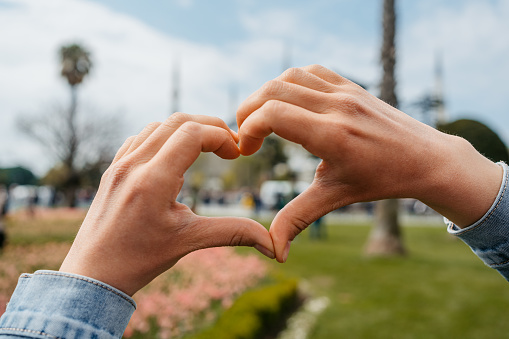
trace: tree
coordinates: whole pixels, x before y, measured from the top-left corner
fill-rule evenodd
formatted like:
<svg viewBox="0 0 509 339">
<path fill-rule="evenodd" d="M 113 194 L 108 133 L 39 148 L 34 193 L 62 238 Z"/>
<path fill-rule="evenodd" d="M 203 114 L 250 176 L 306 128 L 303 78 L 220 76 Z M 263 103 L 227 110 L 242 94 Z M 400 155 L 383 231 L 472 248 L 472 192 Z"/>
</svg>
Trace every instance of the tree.
<svg viewBox="0 0 509 339">
<path fill-rule="evenodd" d="M 366 246 L 365 250 L 368 255 L 403 255 L 405 251 L 402 241 L 398 215 L 399 204 L 397 199 L 390 199 L 377 202 L 375 209 L 375 222 Z M 380 99 L 396 107 L 398 106 L 398 101 L 395 90 L 396 84 L 395 74 L 396 54 L 395 42 L 396 24 L 395 0 L 384 0 L 383 7 L 383 41 L 381 51 L 381 61 L 383 68 L 383 74 L 381 84 L 381 88 Z"/>
<path fill-rule="evenodd" d="M 59 188 L 64 190 L 66 198 L 66 204 L 71 207 L 75 207 L 75 192 L 79 185 L 86 168 L 95 168 L 110 161 L 115 147 L 115 142 L 119 133 L 121 120 L 111 116 L 83 115 L 83 109 L 78 110 L 77 91 L 78 87 L 89 73 L 92 66 L 90 58 L 90 52 L 80 45 L 70 44 L 60 48 L 59 53 L 61 65 L 61 75 L 68 83 L 71 95 L 69 107 L 65 108 L 60 105 L 54 106 L 49 113 L 21 117 L 18 121 L 19 129 L 46 148 L 56 158 L 57 162 Z"/>
<path fill-rule="evenodd" d="M 509 162 L 509 154 L 506 146 L 497 134 L 487 126 L 478 121 L 466 119 L 461 119 L 456 121 L 437 126 L 438 129 L 443 132 L 459 136 L 470 142 L 476 150 L 491 160 L 496 162 L 500 161 Z"/>
<path fill-rule="evenodd" d="M 237 188 L 244 187 L 257 188 L 264 181 L 270 179 L 278 179 L 282 180 L 288 178 L 279 177 L 275 178 L 274 171 L 275 166 L 287 163 L 287 157 L 284 152 L 284 140 L 278 136 L 274 135 L 269 135 L 264 141 L 260 150 L 252 156 L 246 157 L 240 157 L 232 161 L 232 165 L 229 172 L 225 173 L 223 178 L 227 184 L 227 188 Z M 291 173 L 287 173 L 287 177 L 291 177 Z"/>
<path fill-rule="evenodd" d="M 17 166 L 19 167 L 7 168 L 0 168 L 0 185 L 4 185 L 8 187 L 13 184 L 24 185 L 33 185 L 37 184 L 38 179 L 31 171 L 25 168 Z"/>
</svg>

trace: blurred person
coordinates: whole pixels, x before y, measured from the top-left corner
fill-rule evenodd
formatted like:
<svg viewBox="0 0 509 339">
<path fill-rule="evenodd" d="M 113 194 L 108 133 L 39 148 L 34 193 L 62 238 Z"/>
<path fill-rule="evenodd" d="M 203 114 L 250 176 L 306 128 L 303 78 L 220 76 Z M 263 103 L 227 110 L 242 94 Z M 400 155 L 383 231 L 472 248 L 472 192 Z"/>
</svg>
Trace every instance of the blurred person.
<svg viewBox="0 0 509 339">
<path fill-rule="evenodd" d="M 261 211 L 263 207 L 262 201 L 261 199 L 259 190 L 258 189 L 252 192 L 252 193 L 254 205 L 254 213 L 256 218 L 258 218 L 260 215 Z"/>
<path fill-rule="evenodd" d="M 9 192 L 6 186 L 4 185 L 0 185 L 0 216 L 4 216 L 7 214 L 8 206 Z"/>
<path fill-rule="evenodd" d="M 325 228 L 323 222 L 323 217 L 320 217 L 311 224 L 310 233 L 310 238 L 313 239 L 323 239 L 327 238 Z"/>
<path fill-rule="evenodd" d="M 483 259 L 507 278 L 509 199 L 505 193 L 509 172 L 505 164 L 495 164 L 481 155 L 465 140 L 436 131 L 377 99 L 358 86 L 319 65 L 299 69 L 291 69 L 250 96 L 240 107 L 238 113 L 239 136 L 217 118 L 176 114 L 163 123 L 151 123 L 137 136 L 126 141 L 103 176 L 98 192 L 73 244 L 59 271 L 41 271 L 22 275 L 5 313 L 0 320 L 0 336 L 76 338 L 79 334 L 84 337 L 120 338 L 136 306 L 131 296 L 158 275 L 171 267 L 183 256 L 200 248 L 228 245 L 251 245 L 269 257 L 284 262 L 287 258 L 291 240 L 312 222 L 328 212 L 353 202 L 396 197 L 409 197 L 421 200 L 449 219 L 449 231 L 461 237 Z M 264 227 L 252 220 L 241 218 L 209 218 L 195 215 L 189 208 L 175 201 L 182 186 L 184 173 L 202 151 L 211 151 L 228 160 L 240 156 L 236 143 L 240 138 L 240 154 L 253 154 L 271 132 L 298 143 L 322 159 L 311 186 L 279 211 L 270 228 L 270 236 Z"/>
<path fill-rule="evenodd" d="M 27 213 L 29 218 L 33 219 L 36 215 L 36 211 L 39 201 L 38 187 L 34 187 L 30 189 L 30 193 L 28 197 L 27 206 Z"/>
<path fill-rule="evenodd" d="M 0 185 L 0 252 L 2 251 L 6 243 L 7 237 L 5 228 L 6 228 L 5 222 L 5 218 L 7 213 L 8 197 L 8 190 L 6 186 L 4 185 Z"/>
</svg>

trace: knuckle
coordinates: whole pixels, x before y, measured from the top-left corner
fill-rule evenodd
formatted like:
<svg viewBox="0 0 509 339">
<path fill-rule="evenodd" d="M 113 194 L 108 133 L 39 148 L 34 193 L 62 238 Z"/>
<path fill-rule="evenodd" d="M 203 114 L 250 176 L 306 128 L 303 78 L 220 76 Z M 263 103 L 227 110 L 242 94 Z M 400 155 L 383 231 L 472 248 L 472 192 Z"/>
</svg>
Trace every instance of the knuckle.
<svg viewBox="0 0 509 339">
<path fill-rule="evenodd" d="M 135 135 L 129 137 L 125 140 L 124 144 L 126 145 L 130 144 L 135 140 L 137 136 Z"/>
<path fill-rule="evenodd" d="M 358 96 L 351 94 L 344 94 L 343 93 L 337 102 L 338 106 L 340 106 L 342 110 L 352 114 L 356 114 L 361 112 L 362 108 L 362 104 L 358 97 Z"/>
<path fill-rule="evenodd" d="M 293 231 L 295 236 L 297 235 L 307 228 L 311 222 L 305 218 L 298 215 L 294 215 L 293 223 L 294 225 Z"/>
<path fill-rule="evenodd" d="M 222 126 L 227 126 L 225 121 L 218 117 L 206 117 L 210 120 L 213 125 Z"/>
<path fill-rule="evenodd" d="M 280 111 L 282 108 L 283 104 L 281 101 L 275 100 L 269 100 L 263 104 L 262 109 L 263 112 L 270 115 L 271 114 Z"/>
<path fill-rule="evenodd" d="M 103 174 L 101 178 L 101 183 L 108 183 L 114 187 L 120 185 L 125 179 L 129 173 L 132 169 L 133 165 L 130 160 L 126 159 L 121 159 L 116 163 L 108 168 Z"/>
<path fill-rule="evenodd" d="M 203 129 L 203 125 L 199 123 L 192 121 L 187 121 L 180 125 L 180 126 L 177 131 L 180 135 L 179 137 L 182 138 L 190 138 L 194 140 L 201 140 L 202 136 Z"/>
<path fill-rule="evenodd" d="M 321 65 L 317 64 L 312 64 L 308 66 L 305 68 L 309 71 L 329 71 L 328 69 Z"/>
<path fill-rule="evenodd" d="M 303 75 L 304 71 L 302 69 L 294 67 L 293 67 L 284 71 L 281 77 L 282 79 L 287 80 L 294 80 L 299 78 Z"/>
<path fill-rule="evenodd" d="M 186 121 L 178 128 L 182 131 L 191 134 L 198 134 L 200 133 L 202 129 L 202 125 L 199 123 L 192 121 Z"/>
<path fill-rule="evenodd" d="M 244 236 L 242 232 L 238 231 L 235 232 L 235 233 L 231 235 L 228 246 L 236 246 L 243 245 L 244 243 Z"/>
<path fill-rule="evenodd" d="M 274 79 L 267 82 L 263 85 L 262 90 L 261 92 L 262 96 L 268 97 L 272 97 L 278 95 L 283 89 L 284 85 L 282 81 Z"/>
<path fill-rule="evenodd" d="M 170 126 L 181 125 L 187 121 L 191 120 L 190 119 L 190 115 L 185 113 L 179 112 L 174 112 L 170 117 L 166 119 L 165 124 Z"/>
<path fill-rule="evenodd" d="M 281 211 L 283 219 L 287 221 L 289 225 L 287 232 L 288 236 L 293 239 L 304 230 L 312 223 L 312 220 L 308 220 L 311 218 L 311 215 L 305 215 L 301 212 L 298 212 L 293 209 L 292 208 L 292 212 L 283 211 L 285 212 L 283 214 Z"/>
<path fill-rule="evenodd" d="M 154 130 L 158 128 L 162 123 L 160 122 L 152 122 L 148 124 L 145 128 L 147 130 Z"/>
</svg>

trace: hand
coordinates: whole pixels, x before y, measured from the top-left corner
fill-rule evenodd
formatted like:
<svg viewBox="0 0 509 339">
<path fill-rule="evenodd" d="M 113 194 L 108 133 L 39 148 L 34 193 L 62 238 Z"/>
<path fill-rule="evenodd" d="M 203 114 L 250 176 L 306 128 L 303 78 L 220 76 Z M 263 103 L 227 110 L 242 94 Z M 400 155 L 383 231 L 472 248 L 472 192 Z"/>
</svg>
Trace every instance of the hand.
<svg viewBox="0 0 509 339">
<path fill-rule="evenodd" d="M 104 174 L 96 197 L 60 270 L 90 277 L 104 282 L 132 295 L 158 275 L 171 267 L 181 258 L 192 251 L 209 247 L 242 245 L 253 246 L 268 256 L 274 259 L 272 241 L 266 229 L 261 225 L 250 219 L 229 217 L 213 218 L 197 216 L 186 206 L 175 201 L 184 181 L 184 173 L 202 152 L 213 152 L 224 159 L 232 159 L 239 156 L 236 134 L 220 119 L 206 116 L 196 116 L 175 113 L 163 123 L 154 123 L 147 126 L 138 136 L 129 138 L 119 150 L 111 165 Z"/>
<path fill-rule="evenodd" d="M 352 203 L 390 198 L 402 198 L 406 197 L 419 199 L 458 224 L 467 225 L 481 217 L 489 208 L 496 196 L 501 181 L 502 171 L 500 167 L 480 155 L 463 139 L 445 134 L 417 121 L 373 96 L 356 84 L 321 66 L 314 65 L 306 67 L 290 69 L 274 80 L 268 82 L 242 103 L 237 112 L 241 153 L 245 155 L 253 154 L 260 148 L 264 138 L 273 132 L 284 138 L 302 145 L 307 151 L 323 159 L 316 171 L 314 180 L 309 188 L 289 203 L 276 215 L 270 229 L 278 262 L 286 261 L 291 240 L 315 220 L 333 210 Z"/>
</svg>

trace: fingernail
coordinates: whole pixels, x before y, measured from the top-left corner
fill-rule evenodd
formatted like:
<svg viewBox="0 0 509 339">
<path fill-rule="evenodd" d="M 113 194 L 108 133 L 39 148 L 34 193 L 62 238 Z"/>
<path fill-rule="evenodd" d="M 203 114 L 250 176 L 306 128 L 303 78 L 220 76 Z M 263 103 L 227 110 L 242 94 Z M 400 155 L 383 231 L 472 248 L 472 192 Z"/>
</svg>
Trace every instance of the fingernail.
<svg viewBox="0 0 509 339">
<path fill-rule="evenodd" d="M 271 259 L 274 259 L 275 257 L 274 253 L 266 248 L 260 245 L 257 244 L 253 246 L 256 249 L 261 253 Z"/>
<path fill-rule="evenodd" d="M 286 262 L 286 261 L 288 257 L 289 252 L 291 243 L 291 241 L 288 241 L 286 245 L 284 250 L 282 260 L 283 258 L 283 263 Z"/>
</svg>

